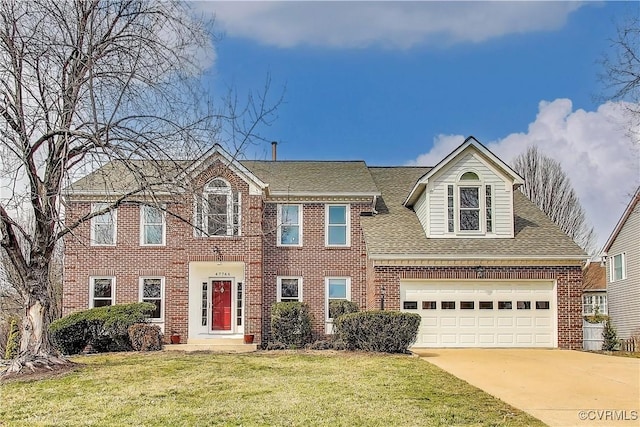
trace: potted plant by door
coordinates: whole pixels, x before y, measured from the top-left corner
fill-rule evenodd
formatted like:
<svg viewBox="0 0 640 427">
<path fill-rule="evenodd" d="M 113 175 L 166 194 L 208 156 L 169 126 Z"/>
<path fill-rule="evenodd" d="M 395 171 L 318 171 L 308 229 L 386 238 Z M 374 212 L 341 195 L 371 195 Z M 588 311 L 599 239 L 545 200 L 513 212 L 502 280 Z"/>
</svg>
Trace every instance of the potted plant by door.
<svg viewBox="0 0 640 427">
<path fill-rule="evenodd" d="M 180 336 L 177 332 L 172 330 L 170 338 L 171 344 L 180 344 L 181 337 Z"/>
<path fill-rule="evenodd" d="M 253 344 L 254 340 L 254 334 L 244 334 L 244 344 Z"/>
</svg>

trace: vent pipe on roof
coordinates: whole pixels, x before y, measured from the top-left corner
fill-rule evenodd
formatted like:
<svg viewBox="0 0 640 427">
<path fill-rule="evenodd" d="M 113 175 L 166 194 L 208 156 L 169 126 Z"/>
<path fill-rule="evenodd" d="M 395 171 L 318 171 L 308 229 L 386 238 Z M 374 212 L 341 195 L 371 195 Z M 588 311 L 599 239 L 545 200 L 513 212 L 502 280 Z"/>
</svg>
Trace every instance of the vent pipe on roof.
<svg viewBox="0 0 640 427">
<path fill-rule="evenodd" d="M 277 159 L 277 144 L 279 144 L 275 141 L 272 141 L 272 161 L 276 161 Z"/>
</svg>

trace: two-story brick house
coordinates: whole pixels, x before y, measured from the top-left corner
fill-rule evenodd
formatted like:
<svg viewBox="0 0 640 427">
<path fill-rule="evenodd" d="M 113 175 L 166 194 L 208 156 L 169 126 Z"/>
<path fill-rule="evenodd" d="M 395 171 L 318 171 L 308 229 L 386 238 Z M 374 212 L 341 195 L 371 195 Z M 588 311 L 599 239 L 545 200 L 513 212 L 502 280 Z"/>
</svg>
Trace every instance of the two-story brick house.
<svg viewBox="0 0 640 427">
<path fill-rule="evenodd" d="M 268 339 L 271 305 L 277 301 L 304 301 L 310 305 L 316 335 L 331 334 L 330 299 L 350 299 L 364 309 L 402 310 L 420 313 L 422 320 L 416 347 L 582 347 L 581 291 L 583 251 L 517 190 L 523 180 L 507 165 L 471 137 L 434 167 L 369 167 L 362 161 L 236 161 L 217 145 L 205 160 L 190 165 L 179 178 L 193 184 L 194 192 L 157 198 L 153 204 L 142 198 L 124 204 L 81 225 L 65 242 L 64 314 L 89 307 L 145 300 L 158 305 L 153 319 L 167 331 L 175 331 L 190 341 L 254 334 L 262 344 Z M 71 185 L 67 195 L 67 221 L 72 221 L 127 191 L 127 172 L 116 163 L 111 163 Z"/>
</svg>

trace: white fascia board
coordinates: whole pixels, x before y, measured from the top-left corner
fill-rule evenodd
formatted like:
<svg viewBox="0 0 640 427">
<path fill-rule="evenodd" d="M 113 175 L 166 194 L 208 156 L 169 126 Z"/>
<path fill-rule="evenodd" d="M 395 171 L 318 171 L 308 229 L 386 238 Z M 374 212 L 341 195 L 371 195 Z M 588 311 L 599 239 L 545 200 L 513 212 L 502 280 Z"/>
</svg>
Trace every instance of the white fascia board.
<svg viewBox="0 0 640 427">
<path fill-rule="evenodd" d="M 378 192 L 322 192 L 300 191 L 296 192 L 284 191 L 271 191 L 268 195 L 275 197 L 380 197 L 382 193 Z"/>
</svg>

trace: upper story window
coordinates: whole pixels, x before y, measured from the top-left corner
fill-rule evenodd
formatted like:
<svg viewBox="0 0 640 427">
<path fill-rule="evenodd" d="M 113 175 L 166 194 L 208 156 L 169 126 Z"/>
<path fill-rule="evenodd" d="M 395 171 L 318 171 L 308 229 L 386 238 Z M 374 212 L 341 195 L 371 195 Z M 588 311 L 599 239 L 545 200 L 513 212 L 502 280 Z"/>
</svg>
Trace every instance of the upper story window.
<svg viewBox="0 0 640 427">
<path fill-rule="evenodd" d="M 115 210 L 111 210 L 96 216 L 91 219 L 91 244 L 97 246 L 114 246 L 116 243 L 116 223 L 117 213 Z M 92 212 L 97 212 L 105 209 L 110 205 L 106 203 L 96 203 L 92 205 Z"/>
<path fill-rule="evenodd" d="M 459 227 L 460 231 L 480 231 L 480 181 L 478 175 L 473 172 L 466 172 L 461 176 L 458 190 L 459 192 Z"/>
<path fill-rule="evenodd" d="M 202 195 L 196 197 L 195 206 L 195 221 L 196 229 L 195 231 L 197 236 L 240 236 L 240 216 L 241 196 L 239 192 L 234 192 L 228 182 L 221 178 L 215 178 L 205 185 Z"/>
<path fill-rule="evenodd" d="M 90 282 L 90 290 L 89 307 L 92 308 L 106 306 L 110 306 L 115 304 L 115 277 L 91 277 Z"/>
<path fill-rule="evenodd" d="M 155 207 L 142 205 L 140 211 L 140 215 L 141 245 L 156 246 L 161 246 L 165 244 L 166 236 L 165 215 L 163 211 Z"/>
<path fill-rule="evenodd" d="M 493 232 L 493 200 L 492 185 L 483 185 L 479 176 L 474 172 L 468 171 L 461 175 L 456 186 L 452 185 L 447 185 L 447 231 L 450 233 L 458 232 L 465 233 L 474 233 Z"/>
<path fill-rule="evenodd" d="M 278 205 L 278 217 L 277 244 L 280 246 L 302 246 L 302 205 L 296 205 L 284 204 L 282 205 Z"/>
<path fill-rule="evenodd" d="M 327 246 L 350 246 L 350 210 L 349 205 L 326 205 L 325 224 L 325 238 Z"/>
<path fill-rule="evenodd" d="M 610 269 L 610 281 L 613 282 L 620 280 L 624 280 L 626 277 L 626 265 L 625 254 L 621 253 L 610 257 L 611 262 Z"/>
</svg>

